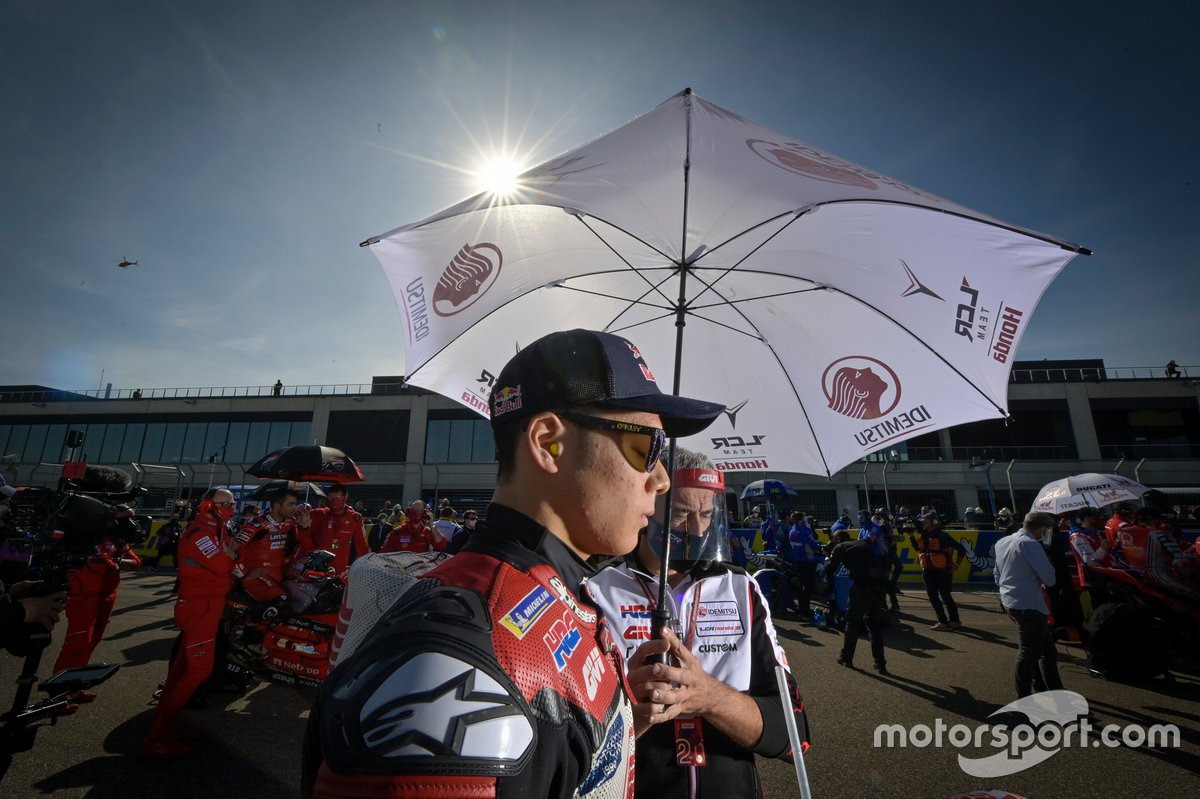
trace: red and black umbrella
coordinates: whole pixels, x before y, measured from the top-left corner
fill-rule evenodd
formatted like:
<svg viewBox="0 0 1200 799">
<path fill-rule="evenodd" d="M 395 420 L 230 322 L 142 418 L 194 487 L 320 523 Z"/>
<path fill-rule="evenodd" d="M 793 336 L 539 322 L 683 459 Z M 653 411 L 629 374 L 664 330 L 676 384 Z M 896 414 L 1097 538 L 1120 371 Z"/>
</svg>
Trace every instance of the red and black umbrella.
<svg viewBox="0 0 1200 799">
<path fill-rule="evenodd" d="M 344 484 L 364 481 L 365 477 L 352 459 L 339 449 L 321 446 L 308 445 L 288 447 L 268 454 L 248 469 L 246 474 L 265 479 L 281 479 L 295 481 L 311 481 Z"/>
<path fill-rule="evenodd" d="M 249 495 L 252 500 L 266 500 L 286 491 L 290 491 L 301 497 L 306 497 L 310 494 L 322 499 L 326 499 L 326 494 L 320 485 L 307 482 L 297 482 L 288 480 L 274 479 L 260 485 Z"/>
</svg>

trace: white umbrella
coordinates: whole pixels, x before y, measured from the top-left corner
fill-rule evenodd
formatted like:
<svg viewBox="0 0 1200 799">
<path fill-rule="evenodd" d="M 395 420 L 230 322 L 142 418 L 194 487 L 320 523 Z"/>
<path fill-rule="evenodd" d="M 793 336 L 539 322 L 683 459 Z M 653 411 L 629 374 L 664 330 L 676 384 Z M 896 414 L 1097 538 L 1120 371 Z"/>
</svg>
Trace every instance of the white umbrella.
<svg viewBox="0 0 1200 799">
<path fill-rule="evenodd" d="M 1115 474 L 1085 473 L 1050 482 L 1040 490 L 1032 505 L 1034 511 L 1058 514 L 1089 507 L 1098 508 L 1118 502 L 1137 500 L 1150 489 L 1131 479 Z"/>
<path fill-rule="evenodd" d="M 905 438 L 973 420 L 1006 416 L 1010 361 L 1044 290 L 1082 247 L 1008 225 L 793 140 L 692 95 L 689 89 L 618 129 L 524 173 L 511 197 L 482 194 L 427 218 L 366 241 L 383 266 L 407 321 L 407 382 L 444 394 L 486 416 L 493 377 L 518 348 L 550 332 L 581 327 L 618 333 L 635 342 L 653 367 L 680 393 L 726 404 L 730 409 L 706 433 L 680 443 L 707 453 L 725 470 L 788 471 L 829 475 L 850 462 Z"/>
</svg>

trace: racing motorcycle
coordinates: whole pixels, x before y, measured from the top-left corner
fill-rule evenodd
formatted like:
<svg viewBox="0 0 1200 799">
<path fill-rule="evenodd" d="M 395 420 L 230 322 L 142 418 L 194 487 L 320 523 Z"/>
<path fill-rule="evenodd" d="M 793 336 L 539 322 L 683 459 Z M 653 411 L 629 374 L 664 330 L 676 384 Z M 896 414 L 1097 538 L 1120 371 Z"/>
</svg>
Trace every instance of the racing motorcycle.
<svg viewBox="0 0 1200 799">
<path fill-rule="evenodd" d="M 345 589 L 344 583 L 330 565 L 335 555 L 329 551 L 318 550 L 293 561 L 284 587 L 288 598 L 267 602 L 258 602 L 237 585 L 227 597 L 222 625 L 226 655 L 224 660 L 226 673 L 242 680 L 254 678 L 303 687 L 317 687 L 329 673 L 329 654 Z"/>
<path fill-rule="evenodd" d="M 1088 634 L 1086 645 L 1091 669 L 1108 679 L 1119 681 L 1149 679 L 1162 675 L 1168 677 L 1171 664 L 1175 658 L 1190 658 L 1200 664 L 1200 602 L 1168 592 L 1135 572 L 1119 567 L 1103 567 L 1092 565 L 1087 568 L 1093 580 L 1101 580 L 1109 600 L 1095 609 L 1085 624 Z"/>
</svg>

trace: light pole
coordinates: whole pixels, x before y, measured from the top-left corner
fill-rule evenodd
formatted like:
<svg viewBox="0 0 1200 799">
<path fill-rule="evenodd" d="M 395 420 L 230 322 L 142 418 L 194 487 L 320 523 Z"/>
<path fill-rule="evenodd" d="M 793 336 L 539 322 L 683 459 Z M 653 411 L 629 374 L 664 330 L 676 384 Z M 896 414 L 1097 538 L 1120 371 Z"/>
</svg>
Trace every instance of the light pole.
<svg viewBox="0 0 1200 799">
<path fill-rule="evenodd" d="M 219 454 L 223 459 L 227 444 L 219 448 L 219 449 L 209 456 L 208 461 L 210 465 L 210 471 L 208 484 L 208 488 L 211 489 L 215 470 L 215 461 Z"/>
<path fill-rule="evenodd" d="M 870 463 L 868 458 L 864 457 L 864 467 L 863 471 L 864 479 L 864 488 L 866 503 L 866 508 L 869 510 L 871 504 L 869 490 L 869 478 L 868 471 Z"/>
<path fill-rule="evenodd" d="M 885 502 L 887 513 L 890 515 L 894 513 L 893 507 L 890 501 L 890 496 L 887 479 L 887 473 L 889 470 L 898 471 L 899 452 L 895 449 L 891 449 L 885 456 L 883 472 L 883 481 L 885 493 Z"/>
<path fill-rule="evenodd" d="M 994 462 L 994 459 L 984 460 L 977 456 L 973 456 L 970 461 L 969 466 L 970 469 L 981 469 L 985 475 L 986 485 L 988 493 L 990 507 L 993 520 L 996 515 L 996 508 L 995 497 L 992 482 L 990 476 L 990 469 Z"/>
</svg>

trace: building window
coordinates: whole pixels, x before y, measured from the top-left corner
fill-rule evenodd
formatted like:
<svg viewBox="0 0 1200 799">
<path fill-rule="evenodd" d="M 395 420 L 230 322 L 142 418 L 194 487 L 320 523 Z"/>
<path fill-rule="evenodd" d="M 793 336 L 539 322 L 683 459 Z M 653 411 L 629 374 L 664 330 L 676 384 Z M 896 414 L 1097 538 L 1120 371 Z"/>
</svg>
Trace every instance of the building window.
<svg viewBox="0 0 1200 799">
<path fill-rule="evenodd" d="M 160 461 L 164 464 L 180 463 L 186 434 L 187 425 L 183 423 L 169 423 L 166 428 Z"/>
<path fill-rule="evenodd" d="M 119 459 L 123 463 L 138 463 L 147 425 L 143 424 L 127 424 Z"/>
<path fill-rule="evenodd" d="M 25 449 L 25 461 L 33 463 L 40 462 L 48 431 L 48 425 L 42 424 L 31 425 Z"/>
<path fill-rule="evenodd" d="M 99 463 L 118 463 L 126 424 L 109 424 L 106 431 L 98 459 Z"/>
<path fill-rule="evenodd" d="M 63 451 L 64 449 L 65 438 L 68 428 L 65 424 L 49 425 L 46 443 L 42 453 L 43 460 L 57 463 L 65 460 Z"/>
<path fill-rule="evenodd" d="M 249 422 L 233 422 L 229 425 L 223 461 L 227 463 L 241 463 L 246 461 L 247 440 L 250 424 Z"/>
<path fill-rule="evenodd" d="M 26 461 L 24 456 L 25 448 L 29 433 L 30 425 L 14 425 L 10 433 L 6 454 L 16 454 L 21 461 Z"/>
<path fill-rule="evenodd" d="M 210 458 L 214 458 L 217 463 L 225 460 L 225 452 L 229 423 L 223 422 L 213 422 L 208 424 L 208 428 L 203 451 L 203 461 L 208 463 Z"/>
<path fill-rule="evenodd" d="M 355 461 L 368 462 L 403 462 L 407 460 L 407 453 L 410 413 L 406 411 L 335 411 L 330 413 L 325 443 L 329 446 L 339 448 Z M 305 443 L 311 442 L 311 430 L 306 437 Z M 298 436 L 293 430 L 293 440 Z"/>
<path fill-rule="evenodd" d="M 293 424 L 289 421 L 277 421 L 271 423 L 271 427 L 268 441 L 267 452 L 271 452 L 288 447 L 291 437 L 291 426 Z"/>
<path fill-rule="evenodd" d="M 147 425 L 141 453 L 141 462 L 153 464 L 161 462 L 161 454 L 167 426 L 165 423 L 152 423 Z"/>
<path fill-rule="evenodd" d="M 493 434 L 489 422 L 471 414 L 469 418 L 432 418 L 427 422 L 426 463 L 490 463 L 495 461 L 495 450 Z"/>
<path fill-rule="evenodd" d="M 291 427 L 290 446 L 296 446 L 311 445 L 314 443 L 311 435 L 311 422 L 307 421 L 294 421 Z"/>
<path fill-rule="evenodd" d="M 256 462 L 271 451 L 268 447 L 268 442 L 270 434 L 270 422 L 253 422 L 250 426 L 247 439 L 245 461 L 250 462 Z"/>
</svg>

